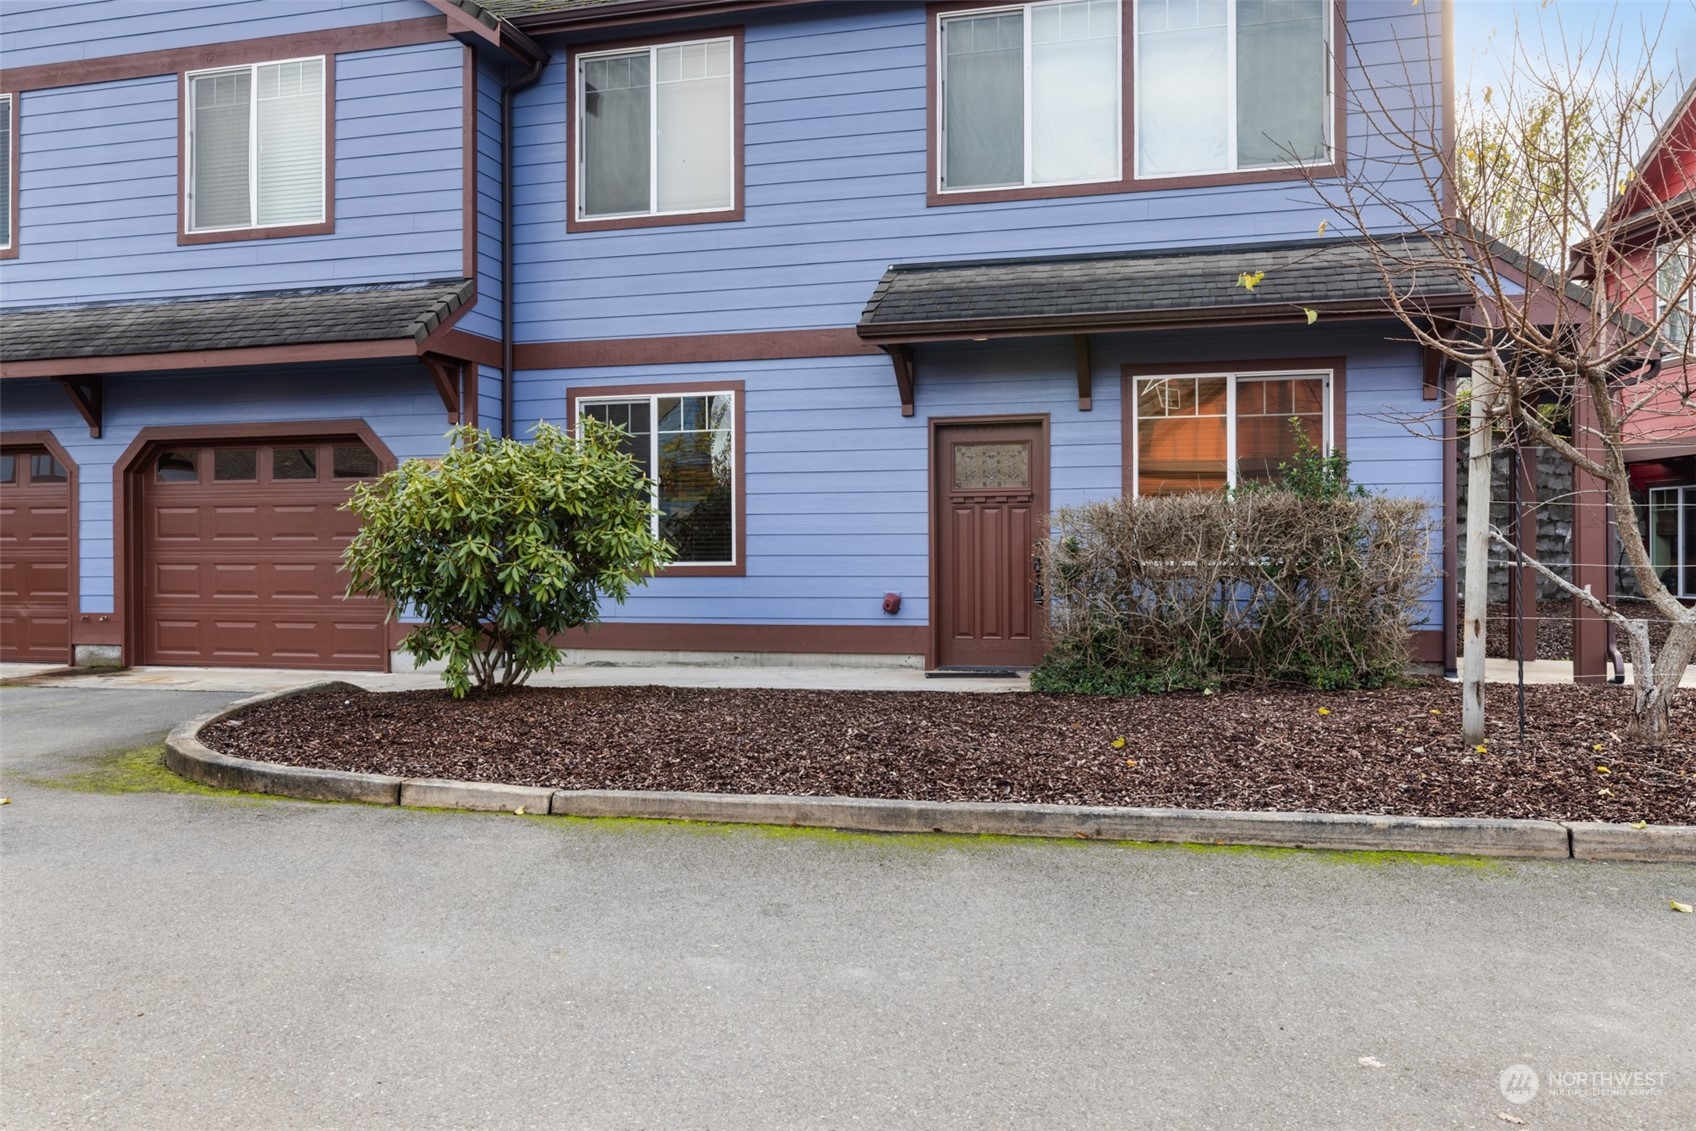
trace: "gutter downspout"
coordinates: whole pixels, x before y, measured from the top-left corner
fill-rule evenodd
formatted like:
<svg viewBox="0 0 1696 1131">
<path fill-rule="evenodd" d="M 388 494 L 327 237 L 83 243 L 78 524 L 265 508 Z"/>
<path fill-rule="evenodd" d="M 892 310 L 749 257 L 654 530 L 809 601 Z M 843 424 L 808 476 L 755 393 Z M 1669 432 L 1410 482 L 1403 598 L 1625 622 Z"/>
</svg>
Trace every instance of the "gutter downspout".
<svg viewBox="0 0 1696 1131">
<path fill-rule="evenodd" d="M 545 56 L 533 61 L 528 72 L 503 84 L 502 93 L 502 187 L 501 215 L 502 261 L 502 330 L 501 334 L 502 354 L 501 434 L 503 438 L 512 437 L 514 422 L 514 273 L 513 207 L 512 114 L 513 96 L 538 82 L 547 61 Z"/>
</svg>

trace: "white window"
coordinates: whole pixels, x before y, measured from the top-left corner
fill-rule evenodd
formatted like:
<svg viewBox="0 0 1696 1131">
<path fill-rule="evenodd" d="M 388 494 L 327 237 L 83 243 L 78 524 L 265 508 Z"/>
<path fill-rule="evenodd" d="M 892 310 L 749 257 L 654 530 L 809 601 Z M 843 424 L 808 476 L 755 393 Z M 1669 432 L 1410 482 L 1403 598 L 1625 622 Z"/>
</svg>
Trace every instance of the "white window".
<svg viewBox="0 0 1696 1131">
<path fill-rule="evenodd" d="M 1324 163 L 1331 160 L 1334 128 L 1332 0 L 1137 0 L 1135 7 L 1136 161 L 1138 178 L 1209 174 Z"/>
<path fill-rule="evenodd" d="M 735 140 L 734 39 L 725 38 L 577 56 L 576 72 L 576 215 L 579 220 L 728 211 L 735 207 Z"/>
<path fill-rule="evenodd" d="M 1696 341 L 1692 338 L 1696 329 L 1696 286 L 1685 286 L 1691 279 L 1692 268 L 1696 265 L 1696 254 L 1688 247 L 1675 244 L 1660 246 L 1656 251 L 1656 319 L 1662 320 L 1661 335 L 1668 348 L 1684 355 L 1696 355 Z"/>
<path fill-rule="evenodd" d="M 736 524 L 735 409 L 733 391 L 674 395 L 652 394 L 589 398 L 577 401 L 578 420 L 596 419 L 622 428 L 628 437 L 622 445 L 655 485 L 653 532 L 673 545 L 677 565 L 736 565 Z"/>
<path fill-rule="evenodd" d="M 320 223 L 325 220 L 325 59 L 317 57 L 187 74 L 188 172 L 185 185 L 187 230 L 198 232 Z"/>
<path fill-rule="evenodd" d="M 939 189 L 953 191 L 1117 181 L 1122 175 L 1120 10 L 1118 0 L 1053 0 L 939 17 L 940 92 Z"/>
<path fill-rule="evenodd" d="M 12 230 L 13 162 L 13 95 L 0 95 L 0 250 L 9 250 L 13 247 L 14 237 Z"/>
<path fill-rule="evenodd" d="M 1328 455 L 1332 448 L 1331 373 L 1327 372 L 1263 372 L 1138 376 L 1135 381 L 1130 490 L 1136 497 L 1235 487 L 1246 481 L 1267 481 L 1277 477 L 1279 463 L 1289 463 L 1296 452 L 1296 428 L 1311 445 Z"/>
<path fill-rule="evenodd" d="M 1649 493 L 1649 549 L 1654 570 L 1671 593 L 1682 598 L 1696 598 L 1696 486 L 1651 489 Z"/>
</svg>

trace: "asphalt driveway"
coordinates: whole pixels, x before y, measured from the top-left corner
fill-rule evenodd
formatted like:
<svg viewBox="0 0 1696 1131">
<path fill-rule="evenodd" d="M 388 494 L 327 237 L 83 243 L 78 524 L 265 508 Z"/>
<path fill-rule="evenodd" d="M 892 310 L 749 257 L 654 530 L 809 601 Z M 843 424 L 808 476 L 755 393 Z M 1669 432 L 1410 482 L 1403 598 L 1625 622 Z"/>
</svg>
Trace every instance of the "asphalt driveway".
<svg viewBox="0 0 1696 1131">
<path fill-rule="evenodd" d="M 27 1129 L 92 1124 L 130 1128 L 863 1127 L 1505 1128 L 1498 1111 L 1546 1128 L 1678 1128 L 1696 1108 L 1696 917 L 1670 913 L 1667 898 L 1696 898 L 1696 869 L 1672 865 L 1428 862 L 1357 855 L 834 834 L 364 808 L 214 794 L 176 783 L 133 751 L 235 694 L 86 686 L 0 688 L 0 935 L 0 1125 Z M 1520 1063 L 1537 1073 L 1538 1094 L 1510 1103 L 1501 1074 Z"/>
</svg>

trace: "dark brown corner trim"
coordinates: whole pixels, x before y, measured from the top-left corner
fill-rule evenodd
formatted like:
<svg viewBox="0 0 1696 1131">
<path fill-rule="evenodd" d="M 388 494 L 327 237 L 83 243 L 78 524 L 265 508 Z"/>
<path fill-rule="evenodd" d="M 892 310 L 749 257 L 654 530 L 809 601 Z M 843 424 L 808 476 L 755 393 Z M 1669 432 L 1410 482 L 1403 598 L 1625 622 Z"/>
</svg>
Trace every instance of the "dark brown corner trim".
<svg viewBox="0 0 1696 1131">
<path fill-rule="evenodd" d="M 926 12 L 926 206 L 951 205 L 1239 185 L 1341 177 L 1346 171 L 1347 119 L 1345 37 L 1348 30 L 1344 10 L 1346 0 L 1334 0 L 1332 41 L 1333 85 L 1333 160 L 1323 165 L 1171 177 L 1139 178 L 1135 175 L 1135 121 L 1133 0 L 1121 0 L 1121 170 L 1118 179 L 1093 183 L 944 192 L 940 188 L 939 16 L 981 8 L 1002 6 L 1004 0 L 949 0 L 928 4 Z"/>
<path fill-rule="evenodd" d="M 9 214 L 8 230 L 10 234 L 9 244 L 0 249 L 0 260 L 17 259 L 20 241 L 19 220 L 19 191 L 20 177 L 19 164 L 20 152 L 21 94 L 14 92 L 6 96 L 8 104 L 6 110 L 9 120 L 9 152 L 8 156 L 9 182 L 8 188 Z"/>
<path fill-rule="evenodd" d="M 142 498 L 144 460 L 162 443 L 190 440 L 201 442 L 254 439 L 280 440 L 285 439 L 318 440 L 343 436 L 359 438 L 377 457 L 381 471 L 393 470 L 397 462 L 393 451 L 364 419 L 296 421 L 264 421 L 227 424 L 212 423 L 143 427 L 113 463 L 113 563 L 114 621 L 121 626 L 121 642 L 125 663 L 134 663 L 140 655 L 140 626 L 133 614 L 140 609 Z"/>
<path fill-rule="evenodd" d="M 0 91 L 23 91 L 117 81 L 277 59 L 367 51 L 439 42 L 448 38 L 446 22 L 440 15 L 408 20 L 317 30 L 308 32 L 128 54 L 11 69 L 0 71 Z"/>
<path fill-rule="evenodd" d="M 515 365 L 518 370 L 560 369 L 850 356 L 877 356 L 878 346 L 865 342 L 850 328 L 672 336 L 666 337 L 522 343 L 515 346 Z"/>
<path fill-rule="evenodd" d="M 626 40 L 575 44 L 568 48 L 566 62 L 566 228 L 568 232 L 586 232 L 742 221 L 744 217 L 745 168 L 744 151 L 744 33 L 741 27 L 707 29 Z M 576 148 L 576 80 L 578 55 L 585 53 L 646 47 L 719 38 L 732 39 L 733 150 L 732 154 L 733 200 L 732 208 L 708 212 L 599 219 L 579 219 L 575 211 L 578 194 Z"/>
<path fill-rule="evenodd" d="M 179 75 L 178 85 L 177 188 L 177 244 L 183 246 L 331 234 L 335 229 L 336 137 L 335 54 L 324 54 L 324 221 L 314 223 L 199 232 L 190 232 L 187 208 L 188 182 L 188 70 Z M 249 62 L 261 63 L 264 59 L 254 59 Z"/>
<path fill-rule="evenodd" d="M 929 628 L 917 624 L 861 625 L 667 623 L 613 621 L 574 630 L 555 639 L 558 645 L 569 648 L 674 651 L 888 655 L 923 655 Z"/>
<path fill-rule="evenodd" d="M 1297 370 L 1330 370 L 1332 377 L 1330 409 L 1334 439 L 1333 451 L 1345 452 L 1347 444 L 1347 358 L 1340 356 L 1325 357 L 1260 357 L 1248 360 L 1228 359 L 1164 363 L 1157 361 L 1138 362 L 1121 366 L 1121 402 L 1124 407 L 1121 416 L 1121 491 L 1127 497 L 1134 497 L 1132 452 L 1136 443 L 1134 411 L 1134 380 L 1139 377 L 1217 373 L 1249 374 L 1272 371 Z"/>
<path fill-rule="evenodd" d="M 568 428 L 576 426 L 578 400 L 599 397 L 670 395 L 717 392 L 732 392 L 734 408 L 734 469 L 733 510 L 735 563 L 726 565 L 674 564 L 663 569 L 657 577 L 741 577 L 747 574 L 746 531 L 746 435 L 745 420 L 746 398 L 745 383 L 739 380 L 673 382 L 660 381 L 604 386 L 567 386 L 565 401 L 565 421 Z"/>
<path fill-rule="evenodd" d="M 80 615 L 79 486 L 79 469 L 77 463 L 49 430 L 2 430 L 0 434 L 0 448 L 44 448 L 67 469 L 68 510 L 67 617 L 69 628 L 65 663 L 74 663 L 74 648 L 77 643 L 100 643 L 79 634 L 79 625 L 89 618 Z M 107 614 L 92 614 L 101 618 Z"/>
</svg>

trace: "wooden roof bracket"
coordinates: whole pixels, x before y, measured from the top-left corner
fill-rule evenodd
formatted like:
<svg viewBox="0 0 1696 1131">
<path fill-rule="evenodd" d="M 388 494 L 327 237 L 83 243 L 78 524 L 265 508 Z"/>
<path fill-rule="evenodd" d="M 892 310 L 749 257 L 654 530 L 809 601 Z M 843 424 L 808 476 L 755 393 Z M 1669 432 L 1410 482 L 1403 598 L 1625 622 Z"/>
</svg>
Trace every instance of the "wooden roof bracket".
<svg viewBox="0 0 1696 1131">
<path fill-rule="evenodd" d="M 421 358 L 433 381 L 447 411 L 449 425 L 457 425 L 461 418 L 464 363 L 457 359 L 428 351 Z"/>
<path fill-rule="evenodd" d="M 1077 377 L 1078 411 L 1085 412 L 1092 410 L 1092 388 L 1093 370 L 1090 338 L 1087 334 L 1075 334 L 1073 338 Z"/>
<path fill-rule="evenodd" d="M 98 439 L 102 437 L 104 397 L 104 379 L 101 374 L 83 376 L 72 376 L 54 377 L 55 381 L 67 395 L 88 426 L 91 438 Z"/>
<path fill-rule="evenodd" d="M 915 398 L 916 366 L 912 346 L 905 344 L 893 344 L 881 347 L 890 355 L 901 403 L 901 412 L 904 417 L 912 417 L 915 412 Z"/>
<path fill-rule="evenodd" d="M 1441 390 L 1443 371 L 1448 362 L 1448 357 L 1436 350 L 1428 348 L 1423 351 L 1422 399 L 1432 401 L 1439 399 Z M 1454 333 L 1455 323 L 1449 320 L 1433 318 L 1431 322 L 1431 331 L 1436 337 L 1445 338 Z"/>
</svg>

